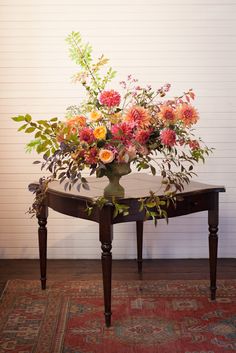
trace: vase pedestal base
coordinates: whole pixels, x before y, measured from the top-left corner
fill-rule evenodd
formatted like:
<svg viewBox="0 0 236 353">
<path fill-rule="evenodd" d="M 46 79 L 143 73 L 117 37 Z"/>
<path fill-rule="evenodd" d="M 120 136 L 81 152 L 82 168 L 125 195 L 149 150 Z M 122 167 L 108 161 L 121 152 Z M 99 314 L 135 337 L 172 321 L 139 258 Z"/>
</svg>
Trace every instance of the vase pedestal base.
<svg viewBox="0 0 236 353">
<path fill-rule="evenodd" d="M 124 188 L 119 184 L 119 180 L 115 182 L 110 180 L 110 183 L 105 187 L 104 192 L 104 197 L 107 198 L 113 198 L 111 197 L 120 198 L 124 198 L 125 192 Z"/>
</svg>

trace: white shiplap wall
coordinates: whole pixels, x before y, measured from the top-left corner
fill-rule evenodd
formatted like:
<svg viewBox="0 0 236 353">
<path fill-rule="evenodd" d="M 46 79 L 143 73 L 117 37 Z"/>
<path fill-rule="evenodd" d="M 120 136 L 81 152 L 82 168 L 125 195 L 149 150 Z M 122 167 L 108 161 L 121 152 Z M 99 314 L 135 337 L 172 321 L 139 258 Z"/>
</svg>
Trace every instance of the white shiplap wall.
<svg viewBox="0 0 236 353">
<path fill-rule="evenodd" d="M 155 88 L 166 82 L 172 83 L 172 95 L 181 94 L 183 90 L 193 87 L 197 94 L 196 105 L 202 117 L 198 125 L 199 135 L 210 145 L 216 148 L 214 155 L 208 159 L 204 166 L 198 166 L 199 181 L 226 185 L 227 192 L 220 195 L 220 228 L 219 257 L 236 257 L 236 159 L 235 155 L 236 145 L 236 59 L 236 0 L 129 0 L 49 0 L 0 0 L 0 189 L 0 258 L 34 258 L 38 256 L 36 222 L 24 213 L 33 199 L 27 190 L 28 183 L 39 178 L 38 167 L 32 165 L 35 155 L 25 155 L 24 146 L 29 137 L 16 132 L 18 125 L 9 119 L 15 115 L 29 113 L 36 119 L 57 116 L 62 117 L 67 106 L 77 103 L 82 94 L 81 88 L 72 84 L 69 79 L 77 69 L 68 58 L 67 49 L 64 39 L 72 30 L 80 31 L 84 39 L 93 45 L 95 54 L 104 54 L 110 58 L 113 68 L 118 71 L 117 81 L 122 80 L 131 72 L 143 83 L 151 83 Z M 144 257 L 149 258 L 195 258 L 208 256 L 207 239 L 207 213 L 171 219 L 168 226 L 161 222 L 156 230 L 150 221 L 145 224 Z M 48 257 L 53 258 L 97 258 L 101 256 L 96 224 L 63 216 L 51 211 L 49 221 Z M 113 258 L 132 258 L 136 257 L 135 224 L 115 225 L 115 237 L 113 245 Z"/>
</svg>

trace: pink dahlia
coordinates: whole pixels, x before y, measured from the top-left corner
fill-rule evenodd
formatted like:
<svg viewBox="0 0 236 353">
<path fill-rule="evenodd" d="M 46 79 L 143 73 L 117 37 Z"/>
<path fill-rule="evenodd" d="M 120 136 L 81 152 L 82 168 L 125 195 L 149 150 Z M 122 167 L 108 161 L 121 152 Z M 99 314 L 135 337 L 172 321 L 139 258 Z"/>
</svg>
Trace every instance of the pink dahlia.
<svg viewBox="0 0 236 353">
<path fill-rule="evenodd" d="M 94 142 L 94 137 L 93 130 L 89 128 L 85 127 L 87 128 L 82 129 L 79 134 L 79 137 L 80 141 L 83 141 L 88 143 L 89 144 L 93 142 Z"/>
<path fill-rule="evenodd" d="M 149 138 L 150 134 L 150 131 L 146 130 L 139 130 L 136 135 L 135 138 L 135 140 L 141 144 L 145 144 Z"/>
<path fill-rule="evenodd" d="M 125 121 L 132 123 L 136 126 L 143 128 L 150 126 L 151 122 L 151 117 L 149 114 L 148 110 L 140 106 L 132 106 L 128 111 L 125 117 Z"/>
<path fill-rule="evenodd" d="M 199 117 L 198 111 L 192 106 L 186 103 L 184 103 L 177 109 L 178 119 L 182 121 L 183 122 L 185 126 L 190 126 L 198 121 Z"/>
<path fill-rule="evenodd" d="M 115 140 L 119 140 L 125 142 L 129 142 L 132 137 L 132 128 L 129 123 L 124 122 L 122 123 L 113 125 L 111 130 L 113 137 Z"/>
<path fill-rule="evenodd" d="M 111 90 L 107 91 L 105 91 L 101 92 L 99 99 L 100 103 L 105 106 L 110 107 L 118 106 L 120 103 L 121 98 L 120 94 L 117 91 Z"/>
<path fill-rule="evenodd" d="M 174 131 L 170 129 L 164 129 L 166 130 L 162 130 L 161 135 L 160 133 L 161 142 L 165 145 L 170 147 L 175 145 L 176 141 L 176 135 L 175 131 Z"/>
<path fill-rule="evenodd" d="M 98 150 L 96 147 L 92 147 L 88 152 L 86 155 L 85 160 L 86 158 L 86 163 L 90 164 L 93 165 L 91 164 L 95 164 L 97 163 L 99 159 Z"/>
</svg>

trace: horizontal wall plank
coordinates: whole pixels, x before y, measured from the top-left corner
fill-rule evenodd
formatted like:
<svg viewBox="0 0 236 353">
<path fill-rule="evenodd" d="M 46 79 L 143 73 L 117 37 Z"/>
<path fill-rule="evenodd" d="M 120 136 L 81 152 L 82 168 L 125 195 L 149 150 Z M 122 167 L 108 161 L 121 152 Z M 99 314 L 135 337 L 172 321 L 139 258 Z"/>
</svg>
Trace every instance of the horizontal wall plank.
<svg viewBox="0 0 236 353">
<path fill-rule="evenodd" d="M 149 65 L 152 67 L 158 66 L 169 67 L 203 67 L 201 66 L 221 67 L 225 66 L 231 68 L 235 66 L 233 55 L 215 55 L 214 52 L 205 54 L 203 53 L 176 53 L 173 55 L 153 53 L 153 55 L 148 55 L 144 52 L 139 58 L 145 67 Z M 69 59 L 64 55 L 52 57 L 54 55 L 43 55 L 40 59 L 38 55 L 33 56 L 29 56 L 24 59 L 22 54 L 19 59 L 13 54 L 6 56 L 4 52 L 1 59 L 1 67 L 6 68 L 10 66 L 17 67 L 17 66 L 24 67 L 36 67 L 40 64 L 41 67 L 63 67 L 63 62 L 66 66 L 70 64 Z M 123 66 L 134 68 L 134 56 L 125 57 L 120 54 L 120 58 L 114 54 L 109 56 L 114 67 Z M 140 64 L 136 64 L 137 67 Z"/>
<path fill-rule="evenodd" d="M 75 7 L 76 6 L 83 9 L 89 6 L 94 6 L 98 3 L 94 0 L 81 0 L 79 4 L 77 0 L 70 0 L 66 2 L 66 4 L 64 0 L 51 0 L 50 4 L 49 2 L 45 0 L 38 2 L 38 0 L 21 0 L 21 6 L 31 6 L 36 8 L 40 6 L 47 7 L 51 7 L 56 5 L 54 4 L 66 7 L 71 6 Z M 128 3 L 124 0 L 120 0 L 119 3 L 115 2 L 111 2 L 110 0 L 103 0 L 98 4 L 102 7 L 107 7 L 108 5 L 112 7 L 119 7 L 121 4 L 124 9 L 128 6 L 135 4 L 144 7 L 148 6 L 153 7 L 153 6 L 158 7 L 167 5 L 165 0 L 151 0 L 147 0 L 144 5 L 143 0 L 130 0 Z M 190 5 L 196 8 L 201 7 L 212 5 L 216 6 L 225 7 L 231 6 L 235 4 L 233 0 L 228 0 L 224 2 L 220 0 L 208 0 L 204 1 L 194 0 L 181 0 L 177 2 L 179 8 L 185 7 L 186 5 Z M 1 6 L 20 6 L 15 0 L 0 0 Z M 168 6 L 176 6 L 176 0 L 168 1 Z"/>
<path fill-rule="evenodd" d="M 205 238 L 206 234 L 208 237 L 208 226 L 206 216 L 204 221 L 203 217 L 199 223 L 199 221 L 192 224 L 190 222 L 186 223 L 191 227 L 191 234 L 184 224 L 176 224 L 174 220 L 171 219 L 168 225 L 160 221 L 156 229 L 151 222 L 145 223 L 144 232 L 146 236 L 159 242 L 161 240 L 166 240 L 170 241 L 176 233 L 176 238 L 183 241 L 187 240 L 198 241 Z M 50 239 L 60 242 L 64 240 L 83 240 L 85 241 L 98 236 L 98 225 L 91 222 L 87 222 L 82 226 L 78 220 L 74 225 L 70 225 L 63 223 L 62 225 L 58 225 L 56 221 L 52 222 L 48 227 L 50 235 Z M 16 240 L 16 234 L 21 234 L 21 237 L 30 239 L 37 231 L 37 222 L 34 218 L 34 222 L 30 225 L 26 222 L 22 226 L 20 222 L 16 225 L 9 221 L 2 225 L 2 229 L 3 235 L 0 240 L 4 239 L 15 242 Z M 114 233 L 115 239 L 123 240 L 128 242 L 135 239 L 135 222 L 130 225 L 114 227 Z M 235 236 L 236 231 L 232 230 L 232 224 L 227 223 L 221 224 L 221 231 L 227 231 L 227 236 L 224 236 L 224 240 Z M 130 236 L 126 236 L 128 232 Z M 65 232 L 67 235 L 65 238 Z"/>
<path fill-rule="evenodd" d="M 217 21 L 211 21 L 211 19 L 217 20 L 217 14 L 212 15 L 215 17 L 205 16 L 200 22 L 197 18 L 189 19 L 183 26 L 183 20 L 182 16 L 177 18 L 175 12 L 168 14 L 168 18 L 163 18 L 157 22 L 156 20 L 157 12 L 148 17 L 142 14 L 142 18 L 135 18 L 135 13 L 131 14 L 130 13 L 122 14 L 122 18 L 126 16 L 130 18 L 129 22 L 124 22 L 124 19 L 121 20 L 118 14 L 104 13 L 102 17 L 98 19 L 95 14 L 90 13 L 87 18 L 82 14 L 83 18 L 79 19 L 77 14 L 70 18 L 66 14 L 58 13 L 53 16 L 58 16 L 55 22 L 50 14 L 45 13 L 45 20 L 37 13 L 31 14 L 31 22 L 28 22 L 22 15 L 22 22 L 16 22 L 14 19 L 15 15 L 11 10 L 11 14 L 6 14 L 9 18 L 7 27 L 0 26 L 0 37 L 21 37 L 26 35 L 30 37 L 43 38 L 47 36 L 49 38 L 59 37 L 63 40 L 66 35 L 76 27 L 76 19 L 81 22 L 82 29 L 86 24 L 86 33 L 89 37 L 96 34 L 98 24 L 101 35 L 110 37 L 118 32 L 116 32 L 119 25 L 119 35 L 116 40 L 121 37 L 126 37 L 125 34 L 129 31 L 129 36 L 142 37 L 146 36 L 154 31 L 158 31 L 159 35 L 171 38 L 181 36 L 191 37 L 194 36 L 199 37 L 204 35 L 211 37 L 216 35 L 222 37 L 231 36 L 236 35 L 234 25 L 235 15 L 231 14 L 223 25 L 219 26 Z M 51 26 L 45 25 L 46 18 L 50 18 Z M 133 28 L 130 32 L 130 25 L 133 21 Z M 109 35 L 107 32 L 107 27 L 109 27 Z M 162 15 L 158 10 L 158 16 Z M 183 16 L 188 16 L 187 12 Z M 142 22 L 142 26 L 138 25 Z M 120 25 L 122 21 L 122 27 Z"/>
<path fill-rule="evenodd" d="M 75 96 L 81 94 L 78 85 L 73 85 L 68 82 L 62 90 L 58 84 L 58 83 L 33 83 L 22 84 L 22 82 L 11 84 L 10 83 L 2 84 L 2 87 L 0 89 L 1 98 L 17 98 L 20 94 L 20 96 L 25 95 L 30 98 L 44 97 L 44 96 L 47 91 L 48 96 L 57 98 L 59 96 L 68 97 Z M 171 96 L 173 90 L 175 96 L 177 92 L 179 96 L 182 94 L 184 86 L 186 92 L 189 88 L 193 88 L 197 95 L 197 101 L 199 97 L 212 97 L 213 93 L 215 97 L 223 97 L 227 95 L 227 97 L 236 97 L 235 91 L 236 89 L 236 82 L 227 82 L 223 86 L 222 83 L 217 86 L 217 85 L 213 83 L 209 84 L 204 84 L 204 88 L 200 88 L 203 86 L 203 83 L 196 83 L 192 82 L 191 85 L 187 82 L 175 83 L 172 82 L 172 89 L 169 96 Z M 164 82 L 153 82 L 149 81 L 153 88 L 158 88 L 162 86 Z M 57 110 L 55 110 L 54 115 L 57 115 Z M 120 87 L 117 88 L 122 91 Z M 143 86 L 146 86 L 145 82 Z"/>
<path fill-rule="evenodd" d="M 125 8 L 116 3 L 116 6 L 106 6 L 100 9 L 98 17 L 97 6 L 84 6 L 82 11 L 78 11 L 81 7 L 73 5 L 74 11 L 71 11 L 71 7 L 60 6 L 60 4 L 57 6 L 25 6 L 21 5 L 7 6 L 1 6 L 2 15 L 5 21 L 27 20 L 30 16 L 30 21 L 41 20 L 49 22 L 50 20 L 65 21 L 76 21 L 85 22 L 89 20 L 98 22 L 109 21 L 125 22 L 127 24 L 131 21 L 135 22 L 137 25 L 146 19 L 155 20 L 157 15 L 163 20 L 189 20 L 219 20 L 224 21 L 236 18 L 235 17 L 235 4 L 228 4 L 228 6 L 214 6 L 208 5 L 195 7 L 190 5 L 179 7 L 179 4 L 171 5 L 161 5 L 151 8 L 148 6 L 139 6 L 138 4 L 134 7 L 131 1 L 130 6 L 125 6 Z M 132 32 L 132 26 L 128 28 Z"/>
<path fill-rule="evenodd" d="M 168 248 L 163 249 L 157 248 L 152 248 L 144 249 L 143 258 L 146 259 L 155 258 L 155 256 L 158 258 L 174 259 L 175 258 L 208 258 L 208 250 L 205 246 L 198 248 L 184 249 L 175 249 L 172 251 Z M 48 257 L 52 259 L 101 259 L 101 254 L 99 250 L 91 251 L 91 249 L 88 249 L 80 251 L 74 248 L 66 249 L 62 251 L 58 248 L 48 248 Z M 38 250 L 35 246 L 35 248 L 16 248 L 14 249 L 8 248 L 0 251 L 0 255 L 2 259 L 10 259 L 25 258 L 38 259 Z M 123 248 L 114 252 L 113 253 L 113 258 L 116 259 L 135 259 L 137 254 L 133 251 L 127 251 L 127 248 Z M 219 251 L 219 257 L 232 258 L 236 255 L 232 248 L 226 249 L 222 246 Z"/>
<path fill-rule="evenodd" d="M 130 73 L 140 80 L 146 82 L 151 82 L 154 78 L 160 80 L 160 82 L 165 83 L 169 81 L 171 83 L 177 80 L 182 82 L 187 80 L 190 84 L 194 81 L 199 81 L 205 83 L 210 81 L 215 86 L 225 82 L 231 81 L 236 82 L 236 67 L 228 67 L 224 66 L 220 68 L 212 66 L 179 66 L 177 71 L 176 69 L 176 65 L 172 66 L 160 65 L 157 60 L 154 67 L 149 65 L 145 66 L 140 62 L 138 66 L 136 60 L 131 67 L 128 63 L 124 66 L 116 65 L 115 69 L 118 70 L 117 76 L 115 80 L 119 81 L 127 77 Z M 41 67 L 40 65 L 36 65 L 33 67 L 22 67 L 17 63 L 16 67 L 0 67 L 0 73 L 2 77 L 3 83 L 7 81 L 19 83 L 30 82 L 38 82 L 42 78 L 47 82 L 51 80 L 55 82 L 63 82 L 62 88 L 70 82 L 73 75 L 79 70 L 75 65 L 56 67 L 53 65 L 46 67 Z M 110 61 L 110 65 L 114 67 L 113 61 Z"/>
<path fill-rule="evenodd" d="M 174 218 L 169 219 L 168 226 L 164 220 L 159 220 L 156 228 L 152 222 L 153 221 L 146 221 L 144 224 L 144 232 L 153 232 L 159 235 L 159 231 L 160 227 L 164 227 L 167 231 L 169 227 L 173 228 L 182 226 L 184 220 L 184 227 L 193 225 L 195 227 L 199 225 L 199 227 L 205 227 L 207 220 L 207 212 L 202 212 L 200 213 L 192 214 L 180 217 Z M 79 226 L 79 229 L 97 230 L 98 225 L 92 222 L 76 218 L 63 215 L 59 216 L 59 214 L 50 210 L 50 216 L 48 220 L 48 226 L 51 231 L 51 226 L 73 226 L 71 227 Z M 17 225 L 26 227 L 30 226 L 34 226 L 34 230 L 37 222 L 35 218 L 31 218 L 27 213 L 22 218 L 22 211 L 20 214 L 16 212 L 13 215 L 16 221 L 17 222 L 12 223 L 11 218 L 1 218 L 1 226 Z M 131 223 L 115 224 L 114 227 L 114 233 L 119 232 L 131 234 L 135 232 L 135 222 L 129 222 Z M 233 232 L 232 226 L 234 225 L 234 217 L 223 217 L 220 213 L 220 226 L 230 226 Z M 91 235 L 87 232 L 83 232 L 83 234 L 77 233 L 81 236 L 88 237 Z M 2 217 L 4 215 L 1 213 Z"/>
</svg>

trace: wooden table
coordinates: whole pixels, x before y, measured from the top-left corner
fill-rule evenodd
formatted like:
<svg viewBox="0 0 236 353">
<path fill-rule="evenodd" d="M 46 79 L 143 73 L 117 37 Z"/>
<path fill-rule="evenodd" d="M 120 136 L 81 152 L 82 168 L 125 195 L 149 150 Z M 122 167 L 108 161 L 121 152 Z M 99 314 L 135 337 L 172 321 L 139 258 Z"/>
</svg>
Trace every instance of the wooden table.
<svg viewBox="0 0 236 353">
<path fill-rule="evenodd" d="M 101 210 L 96 205 L 90 217 L 85 210 L 88 202 L 94 198 L 102 195 L 104 187 L 107 185 L 108 181 L 105 177 L 100 179 L 92 177 L 88 178 L 90 190 L 83 190 L 79 193 L 74 188 L 70 191 L 65 191 L 62 185 L 55 181 L 49 184 L 44 204 L 38 217 L 39 230 L 38 228 L 40 261 L 41 281 L 42 290 L 46 288 L 47 235 L 47 227 L 48 207 L 63 214 L 93 221 L 99 223 L 99 239 L 101 243 L 102 255 L 101 254 L 104 293 L 105 321 L 107 327 L 111 326 L 111 302 L 112 256 L 113 224 L 125 222 L 136 222 L 137 238 L 137 254 L 138 270 L 141 274 L 142 268 L 143 222 L 146 220 L 145 213 L 139 211 L 140 204 L 138 200 L 141 197 L 149 196 L 150 189 L 159 195 L 163 195 L 163 190 L 161 186 L 161 177 L 141 173 L 135 173 L 122 177 L 121 182 L 126 191 L 125 198 L 118 202 L 127 204 L 130 207 L 128 216 L 119 215 L 113 219 L 114 206 L 110 203 L 106 204 Z M 186 186 L 183 192 L 178 193 L 176 208 L 172 204 L 168 209 L 168 217 L 173 217 L 180 216 L 202 211 L 208 211 L 209 241 L 210 285 L 211 300 L 214 300 L 216 296 L 216 288 L 217 252 L 218 242 L 219 196 L 219 192 L 223 192 L 226 190 L 221 186 L 213 186 L 192 181 L 191 183 Z"/>
</svg>

